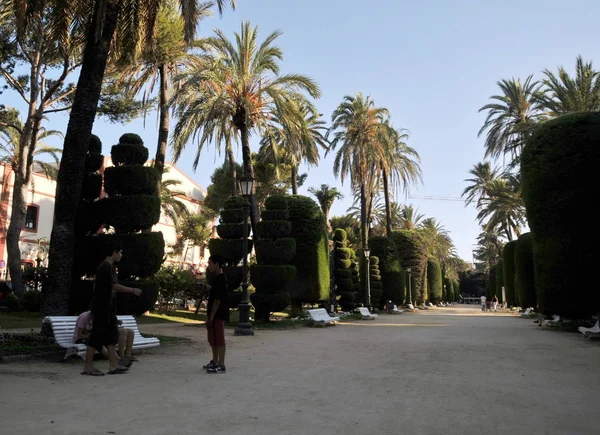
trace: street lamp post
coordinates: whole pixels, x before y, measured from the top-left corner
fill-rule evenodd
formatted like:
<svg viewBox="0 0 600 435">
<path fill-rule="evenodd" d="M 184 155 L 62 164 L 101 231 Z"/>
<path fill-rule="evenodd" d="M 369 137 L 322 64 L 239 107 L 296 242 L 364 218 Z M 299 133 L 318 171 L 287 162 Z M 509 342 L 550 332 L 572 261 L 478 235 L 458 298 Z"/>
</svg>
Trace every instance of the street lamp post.
<svg viewBox="0 0 600 435">
<path fill-rule="evenodd" d="M 444 284 L 443 287 L 443 297 L 445 297 L 445 300 L 448 301 L 448 297 L 446 284 Z"/>
<path fill-rule="evenodd" d="M 365 256 L 366 262 L 366 269 L 367 285 L 365 297 L 365 306 L 369 309 L 371 308 L 370 299 L 370 250 L 367 246 L 363 250 Z"/>
<path fill-rule="evenodd" d="M 235 335 L 243 335 L 247 336 L 254 335 L 254 331 L 249 320 L 250 304 L 248 294 L 248 289 L 249 285 L 248 278 L 248 221 L 250 214 L 250 210 L 251 206 L 249 202 L 253 193 L 253 187 L 254 179 L 249 176 L 245 176 L 238 179 L 238 184 L 239 192 L 245 199 L 243 208 L 244 212 L 243 233 L 243 258 L 242 293 L 242 298 L 241 302 L 238 306 L 239 312 L 239 320 L 236 328 L 234 332 Z"/>
<path fill-rule="evenodd" d="M 407 268 L 406 270 L 408 273 L 409 280 L 408 284 L 409 290 L 409 304 L 412 305 L 412 299 L 411 282 L 411 268 Z"/>
</svg>

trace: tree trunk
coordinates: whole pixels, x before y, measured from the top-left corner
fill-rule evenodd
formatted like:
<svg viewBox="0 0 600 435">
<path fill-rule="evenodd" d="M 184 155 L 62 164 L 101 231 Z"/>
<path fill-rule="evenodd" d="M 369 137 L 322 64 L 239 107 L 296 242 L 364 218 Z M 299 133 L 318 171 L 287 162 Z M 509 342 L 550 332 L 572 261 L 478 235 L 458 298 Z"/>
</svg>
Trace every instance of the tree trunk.
<svg viewBox="0 0 600 435">
<path fill-rule="evenodd" d="M 237 175 L 235 158 L 231 144 L 232 143 L 228 143 L 226 147 L 227 157 L 229 163 L 232 176 L 233 183 L 232 188 L 232 196 L 238 196 L 237 187 Z"/>
<path fill-rule="evenodd" d="M 291 169 L 291 180 L 292 194 L 297 196 L 298 192 L 298 166 L 292 164 Z"/>
<path fill-rule="evenodd" d="M 69 298 L 72 275 L 74 248 L 74 223 L 82 188 L 85 161 L 101 91 L 110 45 L 120 12 L 122 0 L 106 0 L 104 14 L 101 8 L 103 2 L 96 1 L 94 15 L 88 32 L 84 55 L 64 142 L 62 157 L 58 173 L 54 216 L 49 255 L 49 268 L 48 281 L 44 287 L 46 291 L 43 310 L 44 315 L 68 315 Z M 103 27 L 98 39 L 96 30 L 103 18 Z"/>
<path fill-rule="evenodd" d="M 254 178 L 254 172 L 252 162 L 252 155 L 249 142 L 247 125 L 245 121 L 245 116 L 243 116 L 243 120 L 238 127 L 241 136 L 244 176 L 249 176 Z M 256 231 L 256 225 L 259 220 L 259 213 L 257 200 L 255 195 L 251 195 L 251 209 L 250 216 L 253 239 L 258 241 L 259 237 Z"/>
<path fill-rule="evenodd" d="M 361 237 L 362 249 L 367 248 L 368 244 L 367 243 L 368 223 L 367 218 L 367 205 L 365 187 L 364 182 L 363 182 L 360 189 L 361 197 Z M 365 256 L 363 255 L 359 258 L 362 258 L 363 266 L 361 269 L 364 271 L 364 276 L 362 276 L 362 285 L 363 289 L 364 301 L 365 306 L 370 306 L 370 297 L 367 286 L 366 274 L 369 273 Z"/>
<path fill-rule="evenodd" d="M 388 238 L 392 239 L 392 223 L 390 201 L 390 197 L 388 183 L 388 175 L 382 164 L 382 172 L 384 188 L 385 211 L 386 213 L 386 234 Z"/>
<path fill-rule="evenodd" d="M 156 153 L 154 161 L 154 167 L 159 171 L 159 187 L 163 175 L 169 131 L 169 124 L 170 120 L 169 116 L 168 93 L 168 81 L 166 67 L 165 65 L 160 65 L 159 68 L 160 86 L 159 97 L 160 101 L 159 102 L 160 107 L 158 141 Z"/>
</svg>

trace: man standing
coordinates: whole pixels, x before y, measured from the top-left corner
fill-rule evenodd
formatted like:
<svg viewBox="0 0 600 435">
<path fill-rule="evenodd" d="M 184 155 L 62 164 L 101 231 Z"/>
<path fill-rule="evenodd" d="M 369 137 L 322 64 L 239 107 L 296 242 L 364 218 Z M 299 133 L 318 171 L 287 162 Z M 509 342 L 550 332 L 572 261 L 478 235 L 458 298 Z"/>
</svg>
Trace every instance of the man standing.
<svg viewBox="0 0 600 435">
<path fill-rule="evenodd" d="M 226 279 L 222 269 L 223 263 L 222 257 L 218 255 L 214 255 L 209 258 L 208 270 L 215 275 L 214 276 L 209 294 L 207 309 L 208 319 L 206 323 L 207 329 L 207 338 L 212 350 L 212 359 L 205 367 L 208 373 L 222 373 L 226 372 L 225 363 L 225 353 L 226 347 L 224 331 L 224 323 L 227 318 L 228 310 L 227 298 L 228 294 Z"/>
<path fill-rule="evenodd" d="M 97 267 L 94 285 L 94 296 L 91 309 L 93 321 L 91 332 L 89 336 L 84 367 L 82 375 L 101 376 L 105 374 L 93 366 L 93 358 L 96 351 L 100 352 L 104 346 L 108 349 L 109 369 L 108 374 L 120 374 L 126 372 L 127 368 L 118 364 L 115 346 L 119 340 L 118 321 L 116 315 L 116 292 L 131 293 L 138 296 L 142 293 L 141 289 L 126 287 L 118 284 L 113 265 L 122 259 L 122 248 L 115 242 L 110 242 L 105 249 L 106 259 Z"/>
<path fill-rule="evenodd" d="M 480 299 L 481 303 L 481 309 L 482 311 L 486 311 L 486 296 L 484 295 L 482 295 Z"/>
</svg>

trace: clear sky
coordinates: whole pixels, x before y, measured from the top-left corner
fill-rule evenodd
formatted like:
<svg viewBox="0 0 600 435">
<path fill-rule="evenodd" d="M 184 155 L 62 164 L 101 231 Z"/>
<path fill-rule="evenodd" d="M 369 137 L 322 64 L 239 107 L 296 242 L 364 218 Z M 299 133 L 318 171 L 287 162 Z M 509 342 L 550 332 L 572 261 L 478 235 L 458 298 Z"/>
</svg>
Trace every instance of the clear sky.
<svg viewBox="0 0 600 435">
<path fill-rule="evenodd" d="M 555 70 L 560 64 L 572 71 L 578 54 L 600 66 L 598 23 L 600 4 L 597 0 L 545 1 L 521 0 L 387 0 L 368 2 L 353 0 L 237 0 L 238 7 L 235 11 L 227 10 L 221 19 L 216 15 L 202 23 L 201 35 L 208 35 L 217 27 L 231 36 L 245 19 L 258 26 L 261 39 L 274 29 L 284 32 L 277 42 L 284 52 L 283 72 L 295 72 L 309 75 L 319 83 L 323 96 L 316 104 L 327 121 L 344 96 L 361 92 L 372 97 L 377 105 L 389 108 L 394 126 L 410 130 L 409 145 L 416 149 L 422 158 L 423 184 L 412 188 L 411 195 L 459 197 L 464 188 L 468 170 L 483 157 L 483 138 L 476 138 L 485 116 L 477 112 L 497 90 L 496 82 L 503 78 L 535 76 L 539 78 L 544 68 Z M 461 257 L 467 261 L 471 261 L 473 245 L 480 230 L 475 219 L 476 211 L 460 202 L 399 198 L 400 202 L 410 203 L 428 217 L 434 217 L 449 230 Z M 145 122 L 138 120 L 126 125 L 116 125 L 97 120 L 93 130 L 103 141 L 105 155 L 123 132 L 134 132 L 141 135 L 152 157 L 157 146 L 156 114 L 150 114 Z M 349 184 L 342 186 L 332 173 L 333 156 L 329 156 L 316 168 L 311 168 L 306 182 L 299 192 L 305 194 L 308 187 L 325 183 L 342 189 L 346 198 L 333 204 L 332 215 L 343 215 L 352 202 Z M 177 165 L 205 188 L 208 184 L 214 168 L 222 163 L 224 157 L 207 150 L 195 174 L 191 167 L 194 151 L 191 143 Z M 49 128 L 66 131 L 67 114 L 51 117 Z M 16 103 L 13 97 L 5 94 L 0 97 L 7 106 Z"/>
</svg>

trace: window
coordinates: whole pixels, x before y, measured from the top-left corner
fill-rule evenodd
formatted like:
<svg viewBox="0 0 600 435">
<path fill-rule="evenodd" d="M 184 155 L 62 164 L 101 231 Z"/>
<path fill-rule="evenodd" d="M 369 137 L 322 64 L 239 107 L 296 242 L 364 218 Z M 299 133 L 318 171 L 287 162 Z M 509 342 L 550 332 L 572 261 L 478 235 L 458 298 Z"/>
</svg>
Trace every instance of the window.
<svg viewBox="0 0 600 435">
<path fill-rule="evenodd" d="M 27 208 L 25 222 L 25 229 L 31 231 L 37 231 L 39 206 L 33 205 L 28 205 Z"/>
</svg>

